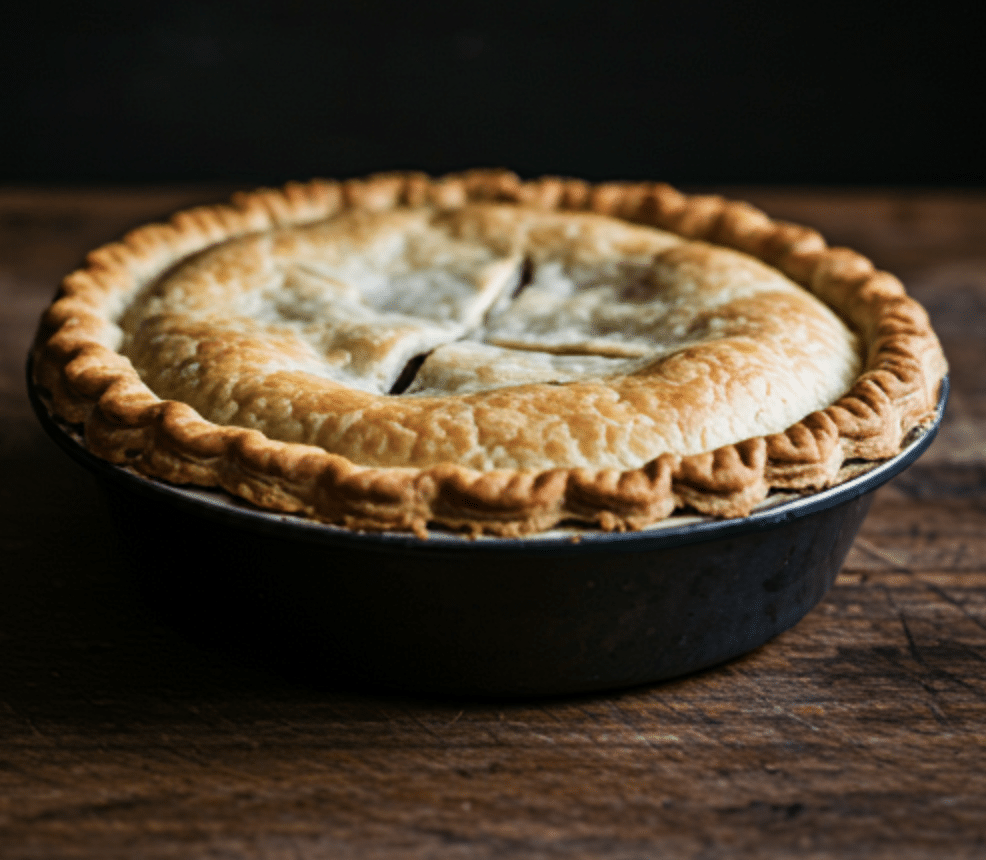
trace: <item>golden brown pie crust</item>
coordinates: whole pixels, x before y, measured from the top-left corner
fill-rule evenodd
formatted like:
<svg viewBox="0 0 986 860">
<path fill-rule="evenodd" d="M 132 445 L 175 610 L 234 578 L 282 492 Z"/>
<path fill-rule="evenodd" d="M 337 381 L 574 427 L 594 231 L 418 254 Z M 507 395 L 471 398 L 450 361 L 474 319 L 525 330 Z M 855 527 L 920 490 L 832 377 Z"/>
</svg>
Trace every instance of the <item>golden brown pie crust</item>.
<svg viewBox="0 0 986 860">
<path fill-rule="evenodd" d="M 661 183 L 590 183 L 552 178 L 523 182 L 507 171 L 476 171 L 433 180 L 420 174 L 391 174 L 341 182 L 319 180 L 235 196 L 231 203 L 188 210 L 90 253 L 83 268 L 69 275 L 43 319 L 33 351 L 34 378 L 61 419 L 84 426 L 85 445 L 100 457 L 167 481 L 218 487 L 265 508 L 298 513 L 353 529 L 425 531 L 429 524 L 499 535 L 531 534 L 568 520 L 608 529 L 641 529 L 684 507 L 712 516 L 744 516 L 773 489 L 816 490 L 837 482 L 848 461 L 885 459 L 896 454 L 907 434 L 931 420 L 946 362 L 925 313 L 896 279 L 851 250 L 828 247 L 818 232 L 773 220 L 749 205 L 712 196 L 687 196 Z M 383 261 L 402 287 L 368 311 L 335 276 L 363 256 Z M 576 271 L 623 266 L 619 288 L 590 286 L 575 298 L 555 298 L 549 274 L 560 264 Z M 449 249 L 458 280 L 417 284 L 405 258 L 441 267 Z M 387 394 L 404 364 L 419 353 L 430 356 L 407 394 Z M 524 267 L 535 269 L 533 289 L 514 294 L 512 277 Z M 287 312 L 277 303 L 287 283 L 293 303 Z M 331 324 L 319 315 L 333 307 Z"/>
</svg>

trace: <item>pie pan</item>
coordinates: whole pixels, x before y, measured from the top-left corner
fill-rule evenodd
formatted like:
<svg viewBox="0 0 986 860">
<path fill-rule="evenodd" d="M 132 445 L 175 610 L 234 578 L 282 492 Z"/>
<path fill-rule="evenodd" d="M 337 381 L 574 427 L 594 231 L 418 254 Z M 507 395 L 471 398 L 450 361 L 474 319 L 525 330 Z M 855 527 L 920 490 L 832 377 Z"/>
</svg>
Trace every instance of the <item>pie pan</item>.
<svg viewBox="0 0 986 860">
<path fill-rule="evenodd" d="M 911 465 L 931 443 L 940 424 L 948 392 L 947 376 L 942 383 L 935 417 L 896 456 L 835 487 L 798 497 L 772 497 L 759 511 L 740 519 L 678 518 L 636 533 L 562 529 L 526 538 L 476 538 L 432 531 L 425 540 L 411 534 L 357 532 L 252 507 L 224 494 L 152 480 L 93 456 L 82 446 L 77 429 L 54 418 L 28 372 L 28 388 L 36 414 L 51 439 L 96 477 L 146 594 L 166 616 L 199 635 L 262 655 L 308 680 L 454 696 L 515 697 L 581 693 L 650 683 L 694 672 L 751 651 L 798 622 L 826 595 L 869 509 L 873 491 Z"/>
</svg>

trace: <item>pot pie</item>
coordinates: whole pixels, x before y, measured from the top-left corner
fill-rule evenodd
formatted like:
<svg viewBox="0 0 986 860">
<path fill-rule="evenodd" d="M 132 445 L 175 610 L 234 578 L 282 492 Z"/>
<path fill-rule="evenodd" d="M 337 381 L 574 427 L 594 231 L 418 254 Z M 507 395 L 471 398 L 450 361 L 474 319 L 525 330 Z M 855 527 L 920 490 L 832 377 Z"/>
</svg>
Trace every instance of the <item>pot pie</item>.
<svg viewBox="0 0 986 860">
<path fill-rule="evenodd" d="M 426 532 L 429 525 L 514 537 L 572 521 L 608 530 L 641 529 L 683 509 L 717 517 L 744 517 L 773 490 L 814 491 L 837 483 L 854 468 L 896 455 L 908 435 L 931 422 L 946 362 L 925 313 L 896 279 L 851 250 L 830 247 L 811 229 L 772 220 L 748 204 L 710 196 L 687 196 L 662 183 L 589 183 L 556 177 L 524 182 L 507 171 L 476 171 L 435 179 L 408 172 L 340 182 L 321 180 L 235 196 L 231 203 L 187 210 L 90 253 L 84 267 L 68 276 L 42 321 L 33 352 L 34 378 L 55 416 L 81 427 L 89 451 L 152 478 L 223 489 L 262 508 L 295 513 L 353 529 Z"/>
</svg>

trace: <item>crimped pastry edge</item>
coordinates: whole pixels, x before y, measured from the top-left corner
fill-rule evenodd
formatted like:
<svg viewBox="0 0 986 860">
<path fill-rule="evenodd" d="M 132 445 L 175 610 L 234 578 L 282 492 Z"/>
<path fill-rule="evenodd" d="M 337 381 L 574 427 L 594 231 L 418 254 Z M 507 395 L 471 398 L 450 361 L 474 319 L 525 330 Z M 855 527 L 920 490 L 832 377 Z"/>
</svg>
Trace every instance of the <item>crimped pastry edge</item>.
<svg viewBox="0 0 986 860">
<path fill-rule="evenodd" d="M 542 531 L 569 519 L 610 530 L 640 529 L 684 507 L 717 517 L 746 516 L 772 489 L 810 491 L 836 484 L 845 460 L 881 460 L 896 455 L 909 431 L 932 420 L 946 362 L 926 314 L 893 276 L 876 270 L 868 259 L 850 249 L 832 248 L 812 229 L 774 220 L 748 204 L 710 195 L 686 195 L 662 183 L 592 183 L 551 177 L 525 182 L 506 170 L 480 170 L 433 179 L 418 173 L 385 174 L 341 182 L 319 180 L 235 195 L 231 202 L 177 212 L 166 224 L 148 224 L 89 254 L 83 267 L 67 276 L 40 325 L 33 349 L 34 382 L 49 394 L 53 411 L 64 420 L 83 425 L 88 450 L 107 460 L 171 482 L 220 487 L 263 508 L 298 513 L 357 530 L 403 530 L 425 535 L 429 524 L 496 535 L 514 536 Z M 161 400 L 145 386 L 128 360 L 114 350 L 120 334 L 113 320 L 129 296 L 179 261 L 215 243 L 263 229 L 313 222 L 350 208 L 383 209 L 399 205 L 453 207 L 472 201 L 497 201 L 548 209 L 593 211 L 743 251 L 775 267 L 825 302 L 855 329 L 866 349 L 864 369 L 848 392 L 830 407 L 810 414 L 781 433 L 749 439 L 695 456 L 662 455 L 637 470 L 575 469 L 474 471 L 451 463 L 423 469 L 363 467 L 316 447 L 267 439 L 260 431 L 212 424 L 183 402 Z"/>
</svg>

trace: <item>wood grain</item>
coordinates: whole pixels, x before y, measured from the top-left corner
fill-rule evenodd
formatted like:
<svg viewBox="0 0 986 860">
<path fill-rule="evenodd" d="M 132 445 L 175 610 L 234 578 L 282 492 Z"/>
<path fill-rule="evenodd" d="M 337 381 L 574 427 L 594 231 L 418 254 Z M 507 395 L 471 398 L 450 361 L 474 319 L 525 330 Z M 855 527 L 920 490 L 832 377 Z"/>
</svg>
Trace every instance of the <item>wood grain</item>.
<svg viewBox="0 0 986 860">
<path fill-rule="evenodd" d="M 952 363 L 953 399 L 939 439 L 921 462 L 878 493 L 872 511 L 832 592 L 802 623 L 751 655 L 695 676 L 652 687 L 590 697 L 506 703 L 423 699 L 326 688 L 276 674 L 234 652 L 196 642 L 165 625 L 137 593 L 94 486 L 40 432 L 24 397 L 23 362 L 37 317 L 62 275 L 94 245 L 175 207 L 220 196 L 219 188 L 0 190 L 0 672 L 0 858 L 590 858 L 718 857 L 889 858 L 986 857 L 986 381 L 986 195 L 979 193 L 742 189 L 742 193 L 775 215 L 819 226 L 834 242 L 854 245 L 903 278 L 932 314 Z"/>
</svg>

